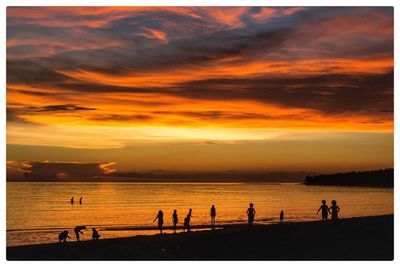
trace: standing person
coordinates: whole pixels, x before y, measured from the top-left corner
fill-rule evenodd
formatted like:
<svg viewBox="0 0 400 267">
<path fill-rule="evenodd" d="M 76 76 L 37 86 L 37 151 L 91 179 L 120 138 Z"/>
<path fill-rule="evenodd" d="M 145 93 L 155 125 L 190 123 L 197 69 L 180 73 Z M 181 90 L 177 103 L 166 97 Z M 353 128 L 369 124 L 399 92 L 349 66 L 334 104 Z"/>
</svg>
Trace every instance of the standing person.
<svg viewBox="0 0 400 267">
<path fill-rule="evenodd" d="M 211 224 L 211 228 L 214 229 L 215 227 L 215 226 L 216 210 L 214 205 L 213 204 L 210 210 Z"/>
<path fill-rule="evenodd" d="M 284 213 L 283 209 L 280 213 L 280 223 L 283 223 L 284 219 Z"/>
<path fill-rule="evenodd" d="M 192 209 L 190 208 L 187 216 L 189 217 L 189 221 L 192 216 L 193 218 L 192 213 Z"/>
<path fill-rule="evenodd" d="M 190 218 L 194 216 L 190 215 L 192 214 L 192 209 L 189 209 L 189 211 L 185 219 L 184 224 L 184 225 L 187 230 L 187 232 L 190 232 Z"/>
<path fill-rule="evenodd" d="M 176 233 L 176 226 L 178 222 L 178 217 L 177 212 L 175 209 L 172 216 L 173 228 L 173 233 Z"/>
<path fill-rule="evenodd" d="M 75 204 L 74 203 L 74 198 L 72 196 L 70 200 L 71 205 Z"/>
<path fill-rule="evenodd" d="M 185 231 L 188 232 L 190 231 L 190 227 L 189 223 L 190 225 L 190 220 L 188 216 L 186 216 L 184 220 L 184 233 Z"/>
<path fill-rule="evenodd" d="M 82 199 L 83 199 L 81 195 L 79 202 L 80 205 L 82 205 Z"/>
<path fill-rule="evenodd" d="M 80 241 L 80 234 L 85 234 L 80 230 L 85 230 L 86 228 L 86 226 L 76 226 L 74 229 L 74 230 L 76 237 L 77 241 Z"/>
<path fill-rule="evenodd" d="M 336 200 L 332 200 L 331 204 L 333 205 L 328 209 L 329 213 L 331 213 L 331 220 L 334 221 L 338 220 L 338 213 L 340 212 L 340 208 L 337 204 Z"/>
<path fill-rule="evenodd" d="M 254 220 L 256 213 L 255 209 L 253 207 L 253 203 L 251 203 L 250 202 L 249 207 L 246 212 L 248 216 L 248 223 L 249 227 L 251 227 L 254 221 Z"/>
<path fill-rule="evenodd" d="M 160 234 L 162 234 L 163 218 L 163 214 L 162 210 L 159 210 L 159 211 L 156 217 L 153 221 L 154 223 L 158 218 L 158 227 L 160 231 Z"/>
<path fill-rule="evenodd" d="M 321 212 L 322 216 L 322 221 L 327 221 L 328 219 L 328 206 L 326 204 L 326 200 L 322 200 L 322 204 L 318 210 L 317 213 L 318 216 L 319 211 L 323 211 Z"/>
</svg>

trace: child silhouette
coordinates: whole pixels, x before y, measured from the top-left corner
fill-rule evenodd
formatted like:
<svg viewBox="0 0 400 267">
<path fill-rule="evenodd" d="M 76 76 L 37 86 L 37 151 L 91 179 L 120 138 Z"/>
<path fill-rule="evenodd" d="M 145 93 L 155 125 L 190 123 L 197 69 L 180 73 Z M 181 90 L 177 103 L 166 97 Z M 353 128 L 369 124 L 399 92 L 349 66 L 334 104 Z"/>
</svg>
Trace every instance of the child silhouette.
<svg viewBox="0 0 400 267">
<path fill-rule="evenodd" d="M 250 202 L 249 207 L 246 212 L 248 216 L 248 225 L 251 226 L 253 224 L 256 213 L 255 209 L 253 207 L 253 203 L 251 203 Z"/>
<path fill-rule="evenodd" d="M 98 232 L 95 228 L 92 228 L 92 238 L 93 240 L 97 240 L 101 237 L 100 236 Z"/>
<path fill-rule="evenodd" d="M 340 212 L 340 208 L 337 204 L 336 200 L 332 200 L 331 204 L 333 205 L 328 209 L 328 210 L 331 215 L 331 220 L 334 221 L 338 220 L 338 213 Z"/>
<path fill-rule="evenodd" d="M 71 238 L 70 236 L 69 238 L 68 232 L 69 231 L 64 231 L 60 233 L 58 237 L 60 243 L 61 242 L 66 242 L 68 237 L 70 240 Z"/>
<path fill-rule="evenodd" d="M 322 214 L 322 221 L 326 221 L 328 218 L 328 206 L 326 204 L 326 200 L 322 200 L 322 204 L 318 210 L 317 213 L 318 216 L 319 211 L 323 211 L 321 212 Z"/>
</svg>

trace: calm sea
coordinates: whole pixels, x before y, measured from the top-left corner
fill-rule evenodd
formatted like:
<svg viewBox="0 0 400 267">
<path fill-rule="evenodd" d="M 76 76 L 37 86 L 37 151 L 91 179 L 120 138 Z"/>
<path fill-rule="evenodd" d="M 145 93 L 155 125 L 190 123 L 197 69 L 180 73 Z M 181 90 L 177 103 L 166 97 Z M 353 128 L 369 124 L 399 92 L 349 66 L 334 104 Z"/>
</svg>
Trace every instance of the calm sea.
<svg viewBox="0 0 400 267">
<path fill-rule="evenodd" d="M 85 225 L 89 228 L 96 227 L 103 238 L 130 236 L 140 234 L 155 234 L 155 230 L 127 230 L 123 228 L 135 227 L 142 228 L 156 225 L 153 221 L 159 209 L 164 211 L 164 226 L 171 225 L 172 210 L 177 209 L 179 218 L 181 224 L 189 208 L 193 209 L 191 225 L 205 224 L 209 223 L 209 210 L 213 203 L 217 208 L 217 224 L 244 223 L 249 202 L 253 202 L 257 213 L 255 223 L 274 223 L 278 221 L 281 209 L 285 211 L 285 221 L 309 221 L 321 219 L 316 213 L 322 199 L 330 200 L 335 199 L 341 208 L 340 217 L 346 217 L 389 214 L 393 214 L 393 189 L 387 189 L 360 187 L 334 187 L 308 186 L 297 184 L 241 183 L 54 183 L 15 183 L 7 182 L 7 246 L 26 244 L 58 242 L 58 232 L 65 229 L 70 231 L 70 235 L 74 241 L 72 228 L 77 225 Z M 82 240 L 91 239 L 91 231 L 85 230 Z M 76 199 L 74 205 L 69 204 L 72 196 Z M 82 195 L 83 203 L 79 205 L 79 199 Z"/>
</svg>

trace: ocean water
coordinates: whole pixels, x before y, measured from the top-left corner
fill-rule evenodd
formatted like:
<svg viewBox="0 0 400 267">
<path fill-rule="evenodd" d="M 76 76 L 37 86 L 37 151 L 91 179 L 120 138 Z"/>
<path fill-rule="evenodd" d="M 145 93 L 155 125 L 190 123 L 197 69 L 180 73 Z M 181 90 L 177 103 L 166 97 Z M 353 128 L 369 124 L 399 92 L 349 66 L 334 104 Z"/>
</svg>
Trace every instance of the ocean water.
<svg viewBox="0 0 400 267">
<path fill-rule="evenodd" d="M 341 209 L 339 217 L 350 217 L 389 214 L 393 214 L 393 189 L 360 187 L 339 187 L 307 186 L 299 184 L 241 183 L 85 183 L 46 183 L 42 182 L 22 183 L 7 182 L 7 246 L 29 244 L 58 242 L 58 233 L 68 229 L 71 241 L 75 240 L 72 229 L 77 225 L 84 225 L 88 227 L 80 239 L 85 240 L 92 238 L 90 228 L 95 227 L 103 238 L 130 236 L 141 234 L 153 234 L 159 231 L 147 229 L 156 226 L 158 222 L 152 223 L 160 208 L 164 213 L 164 226 L 172 225 L 172 212 L 176 208 L 181 226 L 189 208 L 193 208 L 191 225 L 201 225 L 208 224 L 210 207 L 214 204 L 217 210 L 217 224 L 246 223 L 246 211 L 250 202 L 254 203 L 254 207 L 257 212 L 255 222 L 261 224 L 276 223 L 279 219 L 279 214 L 282 209 L 285 213 L 285 221 L 311 221 L 321 219 L 316 213 L 322 199 L 326 199 L 329 204 L 332 199 L 336 199 Z M 74 205 L 69 204 L 72 196 L 76 199 Z M 79 205 L 79 199 L 82 195 L 83 203 Z"/>
</svg>

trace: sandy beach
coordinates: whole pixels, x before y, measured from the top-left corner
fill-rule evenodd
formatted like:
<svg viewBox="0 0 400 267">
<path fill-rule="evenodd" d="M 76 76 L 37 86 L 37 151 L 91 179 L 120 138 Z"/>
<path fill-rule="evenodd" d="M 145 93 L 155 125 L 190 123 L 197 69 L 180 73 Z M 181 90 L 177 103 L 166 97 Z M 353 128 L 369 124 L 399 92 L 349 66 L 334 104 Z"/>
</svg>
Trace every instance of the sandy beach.
<svg viewBox="0 0 400 267">
<path fill-rule="evenodd" d="M 7 247 L 7 260 L 14 260 L 392 260 L 394 254 L 393 215 L 378 216 L 343 219 L 335 223 L 331 222 L 301 222 L 270 225 L 254 225 L 252 229 L 248 229 L 247 225 L 236 225 L 213 231 L 201 231 L 186 233 L 168 234 L 148 236 L 138 236 L 125 238 L 105 239 L 94 241 L 88 241 L 19 246 L 13 247 Z"/>
</svg>

